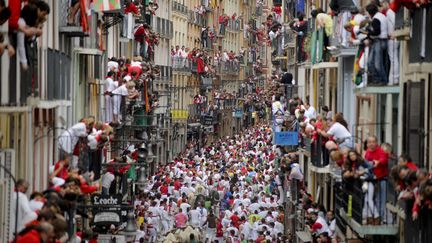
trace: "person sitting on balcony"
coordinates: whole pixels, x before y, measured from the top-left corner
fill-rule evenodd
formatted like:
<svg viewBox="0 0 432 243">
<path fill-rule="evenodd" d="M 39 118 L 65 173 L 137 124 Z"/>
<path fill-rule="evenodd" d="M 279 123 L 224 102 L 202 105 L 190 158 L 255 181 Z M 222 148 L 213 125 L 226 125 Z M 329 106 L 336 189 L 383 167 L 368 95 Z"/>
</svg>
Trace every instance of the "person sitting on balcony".
<svg viewBox="0 0 432 243">
<path fill-rule="evenodd" d="M 333 119 L 333 123 L 327 132 L 320 129 L 317 130 L 320 135 L 328 138 L 333 136 L 333 140 L 337 143 L 339 148 L 342 149 L 352 149 L 354 146 L 352 139 L 352 135 L 351 134 L 347 128 L 347 124 L 343 117 L 341 113 L 337 113 L 334 117 Z"/>
<path fill-rule="evenodd" d="M 323 28 L 324 30 L 324 34 L 323 45 L 325 49 L 323 50 L 327 50 L 329 46 L 329 39 L 333 34 L 333 21 L 331 16 L 327 14 L 320 8 L 316 9 L 311 11 L 311 16 L 316 19 L 316 23 L 317 29 Z"/>
<path fill-rule="evenodd" d="M 370 49 L 368 61 L 368 70 L 370 71 L 372 79 L 367 81 L 369 84 L 382 85 L 386 85 L 388 82 L 387 68 L 388 60 L 387 43 L 389 34 L 388 31 L 388 20 L 385 15 L 378 11 L 378 6 L 372 3 L 366 6 L 366 10 L 372 20 L 371 24 L 367 27 L 367 34 L 368 38 L 364 42 L 366 46 L 370 46 Z"/>
<path fill-rule="evenodd" d="M 377 200 L 376 199 L 376 204 L 378 207 L 381 219 L 384 222 L 386 222 L 386 210 L 387 186 L 387 178 L 389 173 L 388 166 L 388 155 L 378 144 L 377 138 L 374 136 L 369 136 L 367 140 L 367 149 L 365 153 L 365 159 L 373 163 L 373 170 L 378 186 L 378 192 L 375 196 Z"/>
</svg>

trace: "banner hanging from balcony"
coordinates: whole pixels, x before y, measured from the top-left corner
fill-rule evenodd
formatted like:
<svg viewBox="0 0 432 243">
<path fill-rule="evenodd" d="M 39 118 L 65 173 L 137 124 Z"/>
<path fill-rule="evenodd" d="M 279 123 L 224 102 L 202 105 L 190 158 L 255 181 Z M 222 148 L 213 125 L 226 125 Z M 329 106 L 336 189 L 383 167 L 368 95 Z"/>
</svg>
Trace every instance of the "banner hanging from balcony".
<svg viewBox="0 0 432 243">
<path fill-rule="evenodd" d="M 96 12 L 111 11 L 121 9 L 121 5 L 120 0 L 95 0 L 94 3 L 94 9 Z"/>
<path fill-rule="evenodd" d="M 276 132 L 274 136 L 275 136 L 275 145 L 293 146 L 298 145 L 298 132 Z"/>
</svg>

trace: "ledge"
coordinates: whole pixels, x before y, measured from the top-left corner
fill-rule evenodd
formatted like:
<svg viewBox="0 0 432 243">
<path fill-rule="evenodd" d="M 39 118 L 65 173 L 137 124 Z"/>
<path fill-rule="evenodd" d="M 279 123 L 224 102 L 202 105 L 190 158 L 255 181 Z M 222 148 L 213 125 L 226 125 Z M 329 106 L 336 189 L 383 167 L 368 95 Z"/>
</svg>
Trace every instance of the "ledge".
<svg viewBox="0 0 432 243">
<path fill-rule="evenodd" d="M 357 49 L 356 47 L 340 47 L 342 48 L 337 48 L 337 49 L 330 52 L 333 56 L 337 57 L 341 57 L 354 56 L 356 55 Z"/>
<path fill-rule="evenodd" d="M 89 36 L 89 34 L 85 32 L 83 32 L 82 27 L 83 26 L 62 26 L 64 27 L 59 27 L 59 32 L 66 35 L 70 37 L 84 37 Z"/>
<path fill-rule="evenodd" d="M 353 219 L 348 217 L 345 212 L 343 208 L 339 208 L 339 214 L 353 230 L 354 231 L 361 235 L 397 235 L 399 232 L 399 226 L 397 225 L 363 225 L 357 222 Z"/>
<path fill-rule="evenodd" d="M 338 68 L 338 62 L 320 62 L 320 63 L 312 65 L 312 69 L 321 69 L 334 68 Z"/>
<path fill-rule="evenodd" d="M 313 165 L 310 161 L 308 165 L 310 170 L 310 171 L 317 172 L 315 173 L 322 174 L 326 174 L 330 173 L 330 167 L 329 165 L 322 167 L 318 167 L 314 165 Z"/>
<path fill-rule="evenodd" d="M 397 86 L 369 86 L 361 88 L 356 88 L 354 89 L 354 93 L 359 94 L 395 94 L 400 93 L 401 90 L 399 85 L 395 85 Z"/>
</svg>

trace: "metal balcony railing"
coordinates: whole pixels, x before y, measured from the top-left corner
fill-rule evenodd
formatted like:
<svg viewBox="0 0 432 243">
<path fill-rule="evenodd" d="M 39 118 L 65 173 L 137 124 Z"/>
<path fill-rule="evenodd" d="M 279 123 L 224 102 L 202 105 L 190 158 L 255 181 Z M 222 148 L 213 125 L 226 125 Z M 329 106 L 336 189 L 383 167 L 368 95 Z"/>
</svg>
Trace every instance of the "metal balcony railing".
<svg viewBox="0 0 432 243">
<path fill-rule="evenodd" d="M 206 89 L 211 88 L 213 84 L 213 78 L 211 77 L 206 77 L 202 76 L 201 79 L 201 88 Z"/>
<path fill-rule="evenodd" d="M 177 56 L 173 56 L 172 59 L 172 67 L 174 71 L 178 71 L 189 72 L 191 71 L 191 61 L 190 59 Z"/>
<path fill-rule="evenodd" d="M 230 18 L 228 21 L 228 25 L 226 26 L 228 30 L 235 31 L 240 31 L 241 29 L 241 21 L 238 19 L 234 20 Z"/>
<path fill-rule="evenodd" d="M 179 3 L 174 1 L 172 5 L 172 10 L 175 12 L 182 13 L 180 14 L 188 15 L 188 9 L 186 5 Z"/>
<path fill-rule="evenodd" d="M 207 26 L 207 20 L 206 15 L 201 15 L 198 13 L 191 10 L 189 10 L 189 22 L 190 22 L 203 27 Z"/>
<path fill-rule="evenodd" d="M 324 167 L 328 165 L 329 165 L 329 161 L 328 154 L 324 146 L 323 145 L 322 136 L 318 136 L 313 139 L 307 138 L 304 139 L 304 144 L 306 148 L 306 150 L 310 152 L 311 164 L 317 167 Z"/>
<path fill-rule="evenodd" d="M 81 24 L 80 12 L 77 13 L 74 20 L 75 20 L 73 23 L 77 25 L 68 25 L 68 20 L 70 4 L 70 0 L 59 0 L 59 22 L 58 24 L 60 33 L 62 33 L 68 36 L 74 37 L 83 36 L 87 36 L 88 34 L 87 32 L 83 30 L 83 28 Z"/>
<path fill-rule="evenodd" d="M 221 61 L 217 67 L 217 73 L 221 75 L 233 75 L 238 74 L 238 73 L 240 70 L 240 63 L 234 60 L 229 60 L 231 61 Z"/>
</svg>

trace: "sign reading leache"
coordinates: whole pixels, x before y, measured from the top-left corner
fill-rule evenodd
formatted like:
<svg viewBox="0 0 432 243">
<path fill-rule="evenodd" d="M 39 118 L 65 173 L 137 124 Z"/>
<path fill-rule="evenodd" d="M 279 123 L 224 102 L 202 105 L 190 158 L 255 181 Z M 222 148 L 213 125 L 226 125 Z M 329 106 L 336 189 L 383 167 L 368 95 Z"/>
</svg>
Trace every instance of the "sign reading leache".
<svg viewBox="0 0 432 243">
<path fill-rule="evenodd" d="M 298 132 L 277 132 L 273 135 L 275 136 L 275 140 L 274 140 L 276 145 L 280 145 L 291 146 L 298 145 Z"/>
<path fill-rule="evenodd" d="M 121 200 L 121 195 L 100 195 L 96 194 L 92 196 L 92 199 L 93 205 L 120 205 L 122 201 Z"/>
</svg>

